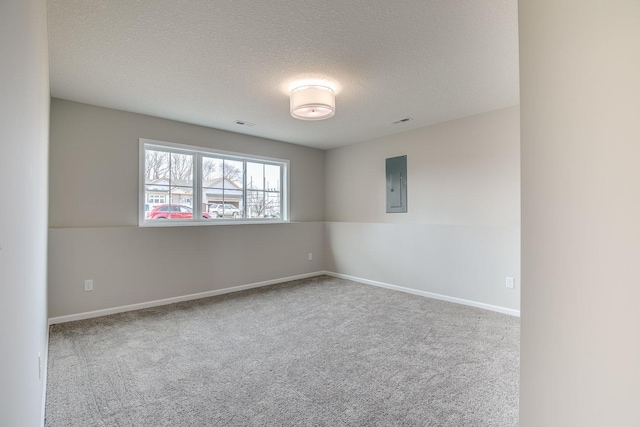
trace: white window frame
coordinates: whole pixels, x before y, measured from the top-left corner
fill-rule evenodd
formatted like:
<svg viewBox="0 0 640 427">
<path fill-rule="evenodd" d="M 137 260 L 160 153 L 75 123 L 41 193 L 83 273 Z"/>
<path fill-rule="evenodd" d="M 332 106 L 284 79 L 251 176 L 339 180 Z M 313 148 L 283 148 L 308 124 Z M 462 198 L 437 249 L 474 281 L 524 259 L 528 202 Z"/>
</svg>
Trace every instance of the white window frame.
<svg viewBox="0 0 640 427">
<path fill-rule="evenodd" d="M 209 148 L 143 138 L 139 138 L 139 184 L 138 207 L 139 216 L 138 221 L 139 227 L 160 227 L 193 226 L 255 224 L 262 224 L 285 223 L 290 222 L 289 205 L 289 160 L 269 157 L 252 155 Z M 239 218 L 233 219 L 219 218 L 214 220 L 202 218 L 202 159 L 203 155 L 235 161 L 254 162 L 277 165 L 281 167 L 281 205 L 280 210 L 281 218 Z M 145 149 L 154 147 L 165 151 L 173 151 L 181 153 L 194 155 L 193 178 L 194 185 L 193 198 L 193 219 L 173 219 L 169 221 L 151 220 L 146 220 L 145 204 L 150 204 L 146 201 L 145 182 Z M 247 189 L 245 181 L 243 191 L 243 204 L 246 208 Z M 246 180 L 246 167 L 243 180 Z"/>
</svg>

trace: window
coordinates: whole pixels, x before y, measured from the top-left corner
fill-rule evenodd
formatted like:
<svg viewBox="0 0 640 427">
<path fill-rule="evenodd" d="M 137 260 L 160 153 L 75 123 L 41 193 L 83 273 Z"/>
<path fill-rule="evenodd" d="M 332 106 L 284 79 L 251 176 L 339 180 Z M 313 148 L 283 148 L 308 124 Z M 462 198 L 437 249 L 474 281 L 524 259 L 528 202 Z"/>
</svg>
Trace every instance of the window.
<svg viewBox="0 0 640 427">
<path fill-rule="evenodd" d="M 155 194 L 151 192 L 147 193 L 147 202 L 151 204 L 152 203 L 158 204 L 165 203 L 165 195 L 163 194 Z"/>
<path fill-rule="evenodd" d="M 288 220 L 287 205 L 288 161 L 284 160 L 251 156 L 171 143 L 140 139 L 140 212 L 139 225 L 197 225 L 236 222 L 271 222 Z"/>
</svg>

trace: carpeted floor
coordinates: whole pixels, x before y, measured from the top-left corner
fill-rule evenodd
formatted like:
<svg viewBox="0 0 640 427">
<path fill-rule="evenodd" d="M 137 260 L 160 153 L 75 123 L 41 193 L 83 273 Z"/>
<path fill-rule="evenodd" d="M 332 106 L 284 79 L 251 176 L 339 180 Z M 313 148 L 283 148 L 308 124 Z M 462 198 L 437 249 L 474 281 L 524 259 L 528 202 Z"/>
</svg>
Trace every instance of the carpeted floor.
<svg viewBox="0 0 640 427">
<path fill-rule="evenodd" d="M 323 276 L 222 296 L 52 326 L 50 334 L 46 420 L 46 427 L 77 426 L 408 426 L 514 426 L 518 425 L 519 318 Z"/>
</svg>

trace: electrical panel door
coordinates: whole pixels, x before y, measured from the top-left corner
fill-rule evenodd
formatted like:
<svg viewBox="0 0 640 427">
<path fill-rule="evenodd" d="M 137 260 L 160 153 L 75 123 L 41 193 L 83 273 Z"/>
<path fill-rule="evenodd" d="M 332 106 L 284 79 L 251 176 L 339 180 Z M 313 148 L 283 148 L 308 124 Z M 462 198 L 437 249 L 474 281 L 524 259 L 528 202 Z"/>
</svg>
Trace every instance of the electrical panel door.
<svg viewBox="0 0 640 427">
<path fill-rule="evenodd" d="M 407 212 L 407 155 L 386 159 L 386 213 L 403 213 Z"/>
</svg>

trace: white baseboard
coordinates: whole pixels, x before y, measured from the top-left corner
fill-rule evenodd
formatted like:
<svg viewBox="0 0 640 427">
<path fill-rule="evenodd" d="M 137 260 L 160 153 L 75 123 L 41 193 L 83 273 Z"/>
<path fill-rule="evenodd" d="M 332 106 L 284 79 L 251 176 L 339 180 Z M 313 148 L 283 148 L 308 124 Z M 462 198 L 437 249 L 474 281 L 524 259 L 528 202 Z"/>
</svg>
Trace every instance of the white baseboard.
<svg viewBox="0 0 640 427">
<path fill-rule="evenodd" d="M 497 312 L 513 316 L 520 317 L 520 310 L 511 309 L 479 302 L 454 297 L 413 289 L 399 286 L 371 280 L 343 274 L 328 271 L 324 271 L 324 274 L 335 277 L 375 286 L 407 293 L 444 301 L 460 304 Z"/>
<path fill-rule="evenodd" d="M 40 426 L 44 427 L 45 423 L 46 399 L 47 382 L 48 374 L 48 362 L 49 340 L 49 325 L 47 325 L 47 329 L 45 342 L 44 355 L 43 365 L 42 373 L 43 377 L 42 376 L 43 383 L 41 415 L 41 421 Z"/>
<path fill-rule="evenodd" d="M 134 304 L 93 311 L 64 316 L 49 318 L 49 325 L 105 316 L 124 312 L 137 310 L 187 301 L 241 291 L 296 280 L 323 275 L 324 271 L 303 274 L 248 284 L 192 294 L 169 298 Z"/>
<path fill-rule="evenodd" d="M 246 290 L 301 279 L 318 276 L 324 274 L 357 282 L 416 295 L 479 308 L 514 316 L 519 317 L 521 311 L 488 304 L 429 292 L 413 289 L 329 271 L 319 271 L 304 274 L 220 289 L 158 300 L 110 308 L 64 316 L 49 318 L 49 325 L 98 317 L 176 303 Z M 44 373 L 46 382 L 46 364 L 48 357 L 48 344 L 45 356 L 45 368 Z M 47 345 L 48 343 L 48 330 L 47 332 Z"/>
</svg>

